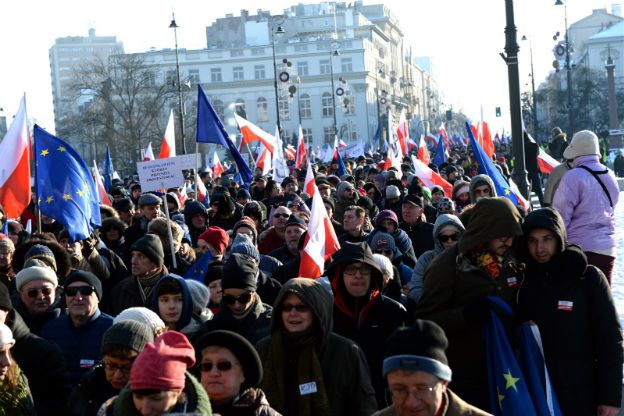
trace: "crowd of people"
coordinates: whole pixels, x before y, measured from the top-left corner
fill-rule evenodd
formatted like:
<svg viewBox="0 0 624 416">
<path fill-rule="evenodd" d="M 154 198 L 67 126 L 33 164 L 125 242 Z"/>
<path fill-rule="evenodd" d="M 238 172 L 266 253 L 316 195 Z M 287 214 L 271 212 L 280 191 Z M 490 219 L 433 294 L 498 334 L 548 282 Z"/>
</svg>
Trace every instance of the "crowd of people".
<svg viewBox="0 0 624 416">
<path fill-rule="evenodd" d="M 616 416 L 621 404 L 623 356 L 621 330 L 610 287 L 615 258 L 614 212 L 619 193 L 614 175 L 601 164 L 597 136 L 589 131 L 577 132 L 569 142 L 560 130 L 554 130 L 549 152 L 562 163 L 550 174 L 543 197 L 541 173 L 526 162 L 541 207 L 526 209 L 497 194 L 493 179 L 480 173 L 469 149 L 455 146 L 444 164 L 429 166 L 453 187 L 449 194 L 441 186 L 425 187 L 406 158 L 400 169 L 387 167 L 381 154 L 345 159 L 346 174 L 338 177 L 338 162 L 311 161 L 317 188 L 340 245 L 317 280 L 299 276 L 311 211 L 311 197 L 302 191 L 307 168 L 290 166 L 290 176 L 279 182 L 258 172 L 249 187 L 240 186 L 228 172 L 215 179 L 209 170 L 199 175 L 209 194 L 205 201 L 197 201 L 192 185 L 146 194 L 132 177 L 114 181 L 108 190 L 113 206 L 101 205 L 102 225 L 87 238 L 76 242 L 56 219 L 43 217 L 40 229 L 26 232 L 26 220 L 37 218 L 35 199 L 20 218 L 0 217 L 7 234 L 0 234 L 0 415 L 144 415 L 181 414 L 333 416 L 484 415 L 496 412 L 489 396 L 487 361 L 482 330 L 494 311 L 513 346 L 520 323 L 532 322 L 540 331 L 547 373 L 563 415 Z M 496 166 L 505 178 L 510 174 L 508 147 L 497 144 Z M 488 299 L 498 296 L 514 310 L 513 316 L 501 315 Z"/>
</svg>

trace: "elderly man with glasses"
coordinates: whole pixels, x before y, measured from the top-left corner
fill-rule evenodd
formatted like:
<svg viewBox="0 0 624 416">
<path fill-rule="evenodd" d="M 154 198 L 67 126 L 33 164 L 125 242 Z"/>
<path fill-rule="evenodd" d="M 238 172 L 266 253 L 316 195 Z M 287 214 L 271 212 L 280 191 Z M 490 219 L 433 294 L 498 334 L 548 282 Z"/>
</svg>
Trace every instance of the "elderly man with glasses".
<svg viewBox="0 0 624 416">
<path fill-rule="evenodd" d="M 266 254 L 283 246 L 286 240 L 285 234 L 287 222 L 292 213 L 292 212 L 288 207 L 280 206 L 273 210 L 271 221 L 272 221 L 272 226 L 260 234 L 258 238 L 259 241 L 258 248 L 261 254 Z"/>
<path fill-rule="evenodd" d="M 34 260 L 42 266 L 35 266 L 27 267 L 18 272 L 15 278 L 17 292 L 19 297 L 15 302 L 15 307 L 32 333 L 39 335 L 42 327 L 47 323 L 61 315 L 61 310 L 56 303 L 56 298 L 58 283 L 58 278 L 55 272 L 51 267 L 44 266 L 42 261 Z"/>
<path fill-rule="evenodd" d="M 74 270 L 66 279 L 64 291 L 64 298 L 67 305 L 67 313 L 48 323 L 44 326 L 41 332 L 42 337 L 56 343 L 61 349 L 65 357 L 70 375 L 70 382 L 75 385 L 85 373 L 95 365 L 101 358 L 101 341 L 104 333 L 113 323 L 113 318 L 105 313 L 100 312 L 98 305 L 102 296 L 102 286 L 98 278 L 92 273 L 79 270 Z"/>
</svg>

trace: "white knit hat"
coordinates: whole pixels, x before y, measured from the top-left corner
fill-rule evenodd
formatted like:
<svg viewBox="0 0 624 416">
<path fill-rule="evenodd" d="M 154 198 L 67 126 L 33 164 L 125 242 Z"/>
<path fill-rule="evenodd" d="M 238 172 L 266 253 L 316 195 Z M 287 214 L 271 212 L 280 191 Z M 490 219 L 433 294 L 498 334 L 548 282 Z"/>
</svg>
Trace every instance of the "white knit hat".
<svg viewBox="0 0 624 416">
<path fill-rule="evenodd" d="M 157 330 L 157 329 L 166 327 L 165 323 L 162 320 L 156 313 L 149 309 L 144 307 L 132 307 L 124 310 L 116 317 L 113 320 L 113 324 L 123 321 L 127 320 L 136 321 L 146 325 L 153 331 Z"/>
<path fill-rule="evenodd" d="M 19 292 L 23 286 L 27 283 L 31 281 L 38 280 L 43 280 L 49 282 L 56 288 L 58 285 L 58 278 L 56 274 L 52 268 L 43 266 L 33 266 L 22 269 L 15 277 L 16 287 Z"/>
<path fill-rule="evenodd" d="M 576 133 L 573 137 L 570 143 L 563 153 L 563 157 L 568 160 L 574 159 L 577 157 L 587 155 L 600 155 L 599 143 L 598 138 L 594 132 L 587 130 L 583 130 Z"/>
<path fill-rule="evenodd" d="M 0 323 L 0 348 L 1 348 L 7 345 L 12 345 L 16 342 L 13 336 L 12 332 L 9 327 L 4 324 L 5 323 Z"/>
</svg>

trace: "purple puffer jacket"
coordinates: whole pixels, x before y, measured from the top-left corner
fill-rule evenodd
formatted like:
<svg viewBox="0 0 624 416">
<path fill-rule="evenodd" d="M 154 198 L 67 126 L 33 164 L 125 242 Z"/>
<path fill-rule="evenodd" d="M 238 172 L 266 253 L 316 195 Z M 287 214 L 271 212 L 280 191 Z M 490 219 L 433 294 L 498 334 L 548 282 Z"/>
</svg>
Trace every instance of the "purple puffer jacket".
<svg viewBox="0 0 624 416">
<path fill-rule="evenodd" d="M 617 182 L 612 171 L 598 176 L 609 192 L 613 204 L 612 208 L 604 191 L 593 175 L 577 166 L 585 166 L 594 171 L 603 171 L 607 168 L 599 162 L 598 155 L 587 155 L 574 158 L 573 168 L 564 175 L 554 195 L 552 205 L 563 217 L 567 230 L 568 241 L 581 246 L 584 251 L 602 252 L 612 250 L 615 246 L 615 221 L 614 210 L 619 198 L 619 190 Z"/>
</svg>

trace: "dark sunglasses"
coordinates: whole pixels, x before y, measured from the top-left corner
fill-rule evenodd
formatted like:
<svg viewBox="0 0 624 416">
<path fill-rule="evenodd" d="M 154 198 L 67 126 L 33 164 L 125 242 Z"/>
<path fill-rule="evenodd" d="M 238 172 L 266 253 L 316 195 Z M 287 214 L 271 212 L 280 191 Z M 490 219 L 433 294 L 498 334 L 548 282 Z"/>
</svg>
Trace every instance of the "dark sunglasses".
<svg viewBox="0 0 624 416">
<path fill-rule="evenodd" d="M 222 361 L 215 364 L 218 371 L 223 372 L 228 371 L 232 369 L 233 365 L 231 362 L 227 361 Z M 202 363 L 199 365 L 201 372 L 208 372 L 212 371 L 214 364 L 210 362 L 206 362 L 208 363 Z"/>
<path fill-rule="evenodd" d="M 31 298 L 35 298 L 37 297 L 39 293 L 42 293 L 44 296 L 48 296 L 52 293 L 53 289 L 48 287 L 43 287 L 45 288 L 37 289 L 31 289 L 26 292 L 28 297 Z"/>
<path fill-rule="evenodd" d="M 252 296 L 251 293 L 246 293 L 239 296 L 227 295 L 223 295 L 222 298 L 225 303 L 230 305 L 234 305 L 237 301 L 238 302 L 242 305 L 246 304 L 250 301 Z"/>
<path fill-rule="evenodd" d="M 279 214 L 274 214 L 274 218 L 287 218 L 291 215 L 283 213 L 282 214 L 278 213 Z"/>
<path fill-rule="evenodd" d="M 458 240 L 458 234 L 453 234 L 451 235 L 441 235 L 438 237 L 440 242 L 445 243 L 443 242 L 448 242 L 449 240 L 456 241 Z"/>
<path fill-rule="evenodd" d="M 393 254 L 393 251 L 391 250 L 386 249 L 384 250 L 375 250 L 375 253 L 378 254 L 389 255 Z"/>
<path fill-rule="evenodd" d="M 64 291 L 65 295 L 70 296 L 72 297 L 77 295 L 78 291 L 83 296 L 90 296 L 95 290 L 96 289 L 92 286 L 81 286 L 77 287 L 67 287 Z"/>
<path fill-rule="evenodd" d="M 282 311 L 288 313 L 292 311 L 293 309 L 298 312 L 307 312 L 310 310 L 310 306 L 305 304 L 284 304 L 282 307 Z"/>
</svg>

